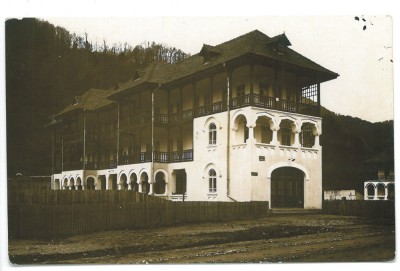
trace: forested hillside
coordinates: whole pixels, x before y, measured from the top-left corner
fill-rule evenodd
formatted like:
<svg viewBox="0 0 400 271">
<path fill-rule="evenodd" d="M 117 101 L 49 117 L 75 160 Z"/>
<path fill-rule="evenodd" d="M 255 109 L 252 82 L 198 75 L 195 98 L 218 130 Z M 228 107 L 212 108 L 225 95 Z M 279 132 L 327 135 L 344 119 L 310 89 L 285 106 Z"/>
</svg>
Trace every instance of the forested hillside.
<svg viewBox="0 0 400 271">
<path fill-rule="evenodd" d="M 178 62 L 189 55 L 178 49 L 159 44 L 149 43 L 145 45 L 109 44 L 105 40 L 100 44 L 90 44 L 87 34 L 83 37 L 69 32 L 65 28 L 55 27 L 47 22 L 34 19 L 13 20 L 6 21 L 6 71 L 7 149 L 8 177 L 19 173 L 30 175 L 51 175 L 51 142 L 50 131 L 46 128 L 51 116 L 70 104 L 74 96 L 80 95 L 90 88 L 109 88 L 132 77 L 137 69 L 145 66 L 156 59 L 171 63 Z M 336 189 L 347 188 L 361 188 L 363 179 L 363 161 L 385 149 L 393 150 L 393 121 L 378 123 L 372 123 L 356 118 L 338 115 L 323 108 L 323 126 L 321 140 L 323 147 L 323 181 L 324 188 Z"/>
<path fill-rule="evenodd" d="M 93 44 L 88 41 L 88 35 L 84 37 L 69 33 L 66 29 L 54 26 L 47 22 L 35 19 L 25 19 L 19 20 L 14 19 L 6 21 L 6 72 L 7 148 L 8 176 L 13 176 L 17 173 L 33 175 L 49 175 L 51 170 L 51 139 L 46 124 L 50 122 L 50 116 L 58 112 L 72 101 L 75 96 L 80 95 L 90 88 L 109 88 L 132 77 L 136 69 L 144 67 L 155 60 L 159 60 L 171 63 L 182 60 L 187 54 L 178 49 L 159 44 L 151 43 L 133 46 L 128 44 L 108 44 L 105 40 L 100 44 Z"/>
</svg>

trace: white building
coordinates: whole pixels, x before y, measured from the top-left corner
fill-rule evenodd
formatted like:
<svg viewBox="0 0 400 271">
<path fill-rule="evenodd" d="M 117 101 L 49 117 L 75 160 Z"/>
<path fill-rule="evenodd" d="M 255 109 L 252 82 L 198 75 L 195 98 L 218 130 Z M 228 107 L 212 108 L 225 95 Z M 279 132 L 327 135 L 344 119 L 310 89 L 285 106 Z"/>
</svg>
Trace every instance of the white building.
<svg viewBox="0 0 400 271">
<path fill-rule="evenodd" d="M 199 53 L 176 64 L 153 63 L 143 70 L 136 72 L 131 80 L 109 90 L 89 90 L 69 106 L 59 113 L 52 127 L 54 131 L 53 170 L 52 180 L 54 189 L 129 189 L 173 200 L 182 200 L 199 201 L 269 201 L 272 207 L 322 208 L 322 182 L 321 147 L 318 139 L 321 134 L 320 99 L 320 83 L 339 77 L 336 73 L 328 70 L 290 49 L 290 42 L 284 34 L 271 38 L 256 30 L 216 46 L 204 45 Z"/>
<path fill-rule="evenodd" d="M 362 194 L 353 189 L 349 189 L 351 190 L 325 190 L 324 193 L 324 200 L 332 201 L 333 200 L 362 200 L 363 198 Z"/>
</svg>

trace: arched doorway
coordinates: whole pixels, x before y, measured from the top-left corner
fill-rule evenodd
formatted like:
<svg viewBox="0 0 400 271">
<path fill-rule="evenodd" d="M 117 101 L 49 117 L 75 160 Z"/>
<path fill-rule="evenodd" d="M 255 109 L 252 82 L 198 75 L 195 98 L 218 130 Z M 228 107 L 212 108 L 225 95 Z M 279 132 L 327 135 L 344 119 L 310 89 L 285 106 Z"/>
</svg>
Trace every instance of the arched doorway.
<svg viewBox="0 0 400 271">
<path fill-rule="evenodd" d="M 165 174 L 162 172 L 158 172 L 155 177 L 155 179 L 154 190 L 155 194 L 164 194 L 165 192 L 166 181 L 165 180 Z"/>
<path fill-rule="evenodd" d="M 76 181 L 76 190 L 82 190 L 83 187 L 82 186 L 81 178 L 79 176 Z"/>
<path fill-rule="evenodd" d="M 146 172 L 143 172 L 141 175 L 141 181 L 142 193 L 146 193 L 146 194 L 150 192 L 150 183 L 147 181 L 149 180 L 148 175 Z"/>
<path fill-rule="evenodd" d="M 120 190 L 126 190 L 128 189 L 127 178 L 126 174 L 122 173 L 124 174 L 121 174 L 120 179 L 119 186 L 120 184 Z"/>
<path fill-rule="evenodd" d="M 63 182 L 63 190 L 68 190 L 69 189 L 68 186 L 68 180 L 66 177 Z"/>
<path fill-rule="evenodd" d="M 274 170 L 271 175 L 271 207 L 274 208 L 278 207 L 293 208 L 304 208 L 304 173 L 300 170 L 296 168 L 290 167 L 283 167 Z"/>
<path fill-rule="evenodd" d="M 137 176 L 135 173 L 132 173 L 130 176 L 130 189 L 133 191 L 137 192 L 139 191 L 138 187 Z"/>
<path fill-rule="evenodd" d="M 95 190 L 95 181 L 93 177 L 88 177 L 86 183 L 87 183 L 86 185 L 86 189 L 89 190 Z"/>
<path fill-rule="evenodd" d="M 71 177 L 69 183 L 69 190 L 75 190 L 75 181 L 73 177 Z"/>
</svg>

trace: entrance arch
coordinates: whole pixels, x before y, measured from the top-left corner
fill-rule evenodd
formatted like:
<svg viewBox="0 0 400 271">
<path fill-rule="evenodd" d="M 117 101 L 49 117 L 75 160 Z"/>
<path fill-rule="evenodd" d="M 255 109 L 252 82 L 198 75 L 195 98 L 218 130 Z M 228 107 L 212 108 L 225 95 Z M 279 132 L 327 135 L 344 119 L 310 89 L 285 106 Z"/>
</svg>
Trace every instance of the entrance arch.
<svg viewBox="0 0 400 271">
<path fill-rule="evenodd" d="M 130 176 L 130 190 L 137 192 L 139 191 L 138 187 L 137 176 L 135 173 L 132 173 Z"/>
<path fill-rule="evenodd" d="M 86 183 L 87 183 L 86 186 L 86 190 L 95 190 L 95 179 L 92 177 L 88 177 Z"/>
<path fill-rule="evenodd" d="M 155 194 L 165 194 L 166 190 L 166 180 L 164 172 L 160 171 L 156 174 L 155 179 L 154 190 Z"/>
<path fill-rule="evenodd" d="M 150 189 L 150 185 L 148 175 L 146 172 L 143 172 L 141 175 L 140 179 L 142 191 L 141 189 L 142 194 L 143 193 L 147 193 L 145 194 L 149 193 Z"/>
<path fill-rule="evenodd" d="M 120 181 L 119 184 L 120 190 L 126 190 L 128 189 L 127 178 L 126 174 L 122 173 L 120 177 Z"/>
<path fill-rule="evenodd" d="M 304 185 L 305 173 L 297 168 L 291 167 L 281 167 L 274 170 L 271 175 L 271 207 L 274 208 L 278 207 L 293 208 L 304 208 Z"/>
</svg>

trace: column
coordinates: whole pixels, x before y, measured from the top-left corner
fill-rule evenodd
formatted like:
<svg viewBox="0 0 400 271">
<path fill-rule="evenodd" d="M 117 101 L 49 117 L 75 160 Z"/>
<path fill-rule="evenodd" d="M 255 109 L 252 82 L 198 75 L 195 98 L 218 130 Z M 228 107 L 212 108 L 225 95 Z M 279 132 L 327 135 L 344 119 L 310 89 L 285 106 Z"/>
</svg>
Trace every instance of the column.
<svg viewBox="0 0 400 271">
<path fill-rule="evenodd" d="M 138 192 L 141 193 L 142 193 L 143 189 L 142 191 L 142 180 L 139 180 L 138 183 Z"/>
<path fill-rule="evenodd" d="M 385 196 L 384 200 L 387 200 L 388 198 L 388 185 L 386 182 L 385 187 Z"/>
<path fill-rule="evenodd" d="M 374 187 L 374 200 L 377 200 L 378 198 L 378 189 L 376 184 Z"/>
<path fill-rule="evenodd" d="M 255 141 L 254 134 L 254 130 L 255 124 L 246 124 L 246 125 L 249 129 L 249 137 L 246 141 L 246 143 L 255 143 L 256 139 Z"/>
<path fill-rule="evenodd" d="M 278 136 L 278 128 L 277 130 L 274 126 L 272 129 L 271 127 L 272 133 L 272 139 L 270 143 L 272 145 L 279 145 Z"/>
<path fill-rule="evenodd" d="M 299 141 L 300 133 L 297 129 L 294 132 L 294 142 L 293 146 L 299 148 L 301 147 L 300 140 Z"/>
<path fill-rule="evenodd" d="M 153 189 L 154 181 L 150 181 L 149 179 L 149 185 L 150 183 L 149 188 L 150 186 L 148 195 L 153 195 L 154 193 L 153 194 Z"/>
<path fill-rule="evenodd" d="M 301 123 L 293 123 L 292 126 L 292 133 L 294 133 L 294 142 L 293 146 L 299 148 L 301 147 L 300 140 L 301 125 Z"/>
</svg>

